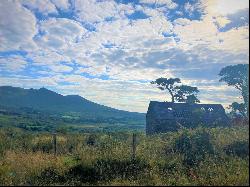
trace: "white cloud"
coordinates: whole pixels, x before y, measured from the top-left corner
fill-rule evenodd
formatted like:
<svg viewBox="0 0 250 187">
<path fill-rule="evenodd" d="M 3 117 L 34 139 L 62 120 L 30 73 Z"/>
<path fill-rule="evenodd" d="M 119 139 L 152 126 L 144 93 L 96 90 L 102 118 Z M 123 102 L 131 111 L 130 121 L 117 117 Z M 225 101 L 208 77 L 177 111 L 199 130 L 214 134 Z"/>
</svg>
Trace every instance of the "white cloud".
<svg viewBox="0 0 250 187">
<path fill-rule="evenodd" d="M 177 4 L 171 0 L 140 0 L 140 3 L 151 4 L 162 5 L 166 5 L 169 9 L 173 9 L 177 8 L 178 4 Z"/>
<path fill-rule="evenodd" d="M 37 32 L 36 25 L 36 20 L 34 15 L 28 10 L 21 6 L 18 2 L 19 1 L 5 1 L 0 3 L 0 49 L 1 51 L 10 50 L 32 50 L 37 47 L 36 46 L 32 39 Z"/>
<path fill-rule="evenodd" d="M 54 87 L 58 85 L 54 77 L 50 77 L 36 78 L 25 77 L 17 76 L 19 77 L 12 76 L 14 77 L 0 77 L 0 84 L 1 86 L 6 85 L 10 85 L 18 87 L 29 88 L 33 88 L 50 87 Z"/>
<path fill-rule="evenodd" d="M 49 0 L 21 0 L 21 4 L 29 8 L 30 9 L 35 11 L 39 11 L 41 13 L 45 15 L 48 15 L 50 13 L 55 13 L 56 15 L 57 11 L 55 5 Z"/>
<path fill-rule="evenodd" d="M 144 67 L 138 68 L 140 67 L 134 68 L 128 68 L 122 67 L 124 68 L 118 67 L 117 69 L 117 67 L 113 69 L 112 68 L 109 74 L 111 78 L 127 81 L 131 80 L 138 81 L 143 81 L 147 80 L 148 81 L 153 80 L 159 77 L 164 76 L 171 77 L 174 75 L 168 70 L 163 70 L 151 68 Z"/>
<path fill-rule="evenodd" d="M 39 50 L 41 51 L 36 51 L 28 54 L 27 57 L 33 60 L 33 65 L 36 66 L 47 66 L 55 64 L 58 62 L 62 62 L 61 61 L 70 63 L 70 59 L 63 55 L 59 54 L 56 52 L 51 51 L 47 50 Z"/>
<path fill-rule="evenodd" d="M 232 21 L 229 18 L 229 16 L 231 16 L 240 12 L 240 11 L 244 11 L 248 9 L 249 9 L 249 1 L 247 0 L 236 0 L 238 1 L 232 0 L 211 0 L 209 1 L 204 0 L 200 1 L 200 8 L 206 17 L 213 17 L 215 21 L 218 25 L 221 29 L 222 28 Z"/>
<path fill-rule="evenodd" d="M 177 7 L 177 4 L 173 2 L 170 0 L 162 0 L 154 1 L 154 3 L 161 5 L 166 5 L 162 7 L 158 7 L 155 9 L 149 8 L 138 5 L 132 6 L 132 4 L 119 4 L 114 2 L 116 1 L 103 1 L 87 0 L 83 1 L 79 0 L 76 0 L 74 4 L 75 4 L 75 10 L 74 10 L 79 20 L 83 22 L 91 23 L 95 25 L 96 25 L 101 22 L 108 18 L 113 18 L 114 20 L 119 19 L 127 19 L 127 15 L 130 15 L 136 11 L 141 11 L 148 15 L 152 16 L 153 14 L 156 15 L 157 13 L 165 11 L 169 9 L 173 9 Z M 142 3 L 153 3 L 149 1 L 142 1 L 144 2 L 139 2 Z"/>
<path fill-rule="evenodd" d="M 227 16 L 227 15 L 236 13 L 236 12 L 241 10 L 248 9 L 249 7 L 249 1 L 247 0 L 212 0 L 206 1 L 208 0 L 203 0 L 201 1 L 202 3 L 206 13 L 211 15 L 218 16 L 216 15 L 223 16 Z"/>
<path fill-rule="evenodd" d="M 78 22 L 71 20 L 63 18 L 52 18 L 50 19 L 45 21 L 41 21 L 40 24 L 40 31 L 44 33 L 44 34 L 38 37 L 36 41 L 37 45 L 42 46 L 40 47 L 45 48 L 49 47 L 53 50 L 57 50 L 61 48 L 65 48 L 71 45 L 74 43 L 78 42 L 78 40 L 82 40 L 83 35 L 86 33 L 86 29 L 81 26 Z"/>
<path fill-rule="evenodd" d="M 85 1 L 80 0 L 76 0 L 75 3 L 75 11 L 80 20 L 92 23 L 97 22 L 104 21 L 104 19 L 108 17 L 112 17 L 116 15 L 117 11 L 116 7 L 116 3 L 113 1 L 103 1 L 97 2 L 94 0 L 83 0 Z"/>
<path fill-rule="evenodd" d="M 176 23 L 174 27 L 173 31 L 178 37 L 180 39 L 179 46 L 183 48 L 184 49 L 189 49 L 192 47 L 199 45 L 204 44 L 208 46 L 216 40 L 216 36 L 219 32 L 211 17 L 205 17 L 204 19 L 200 21 L 196 20 L 191 21 L 187 19 L 183 19 L 177 20 L 174 22 Z"/>
<path fill-rule="evenodd" d="M 244 54 L 248 54 L 249 57 L 249 26 L 244 26 L 239 28 L 234 28 L 226 32 L 222 32 L 218 33 L 218 40 L 219 38 L 222 42 L 219 43 L 219 42 L 214 45 L 213 47 L 218 50 L 224 49 L 223 50 L 232 52 L 233 53 Z"/>
<path fill-rule="evenodd" d="M 70 72 L 74 69 L 71 67 L 66 65 L 60 64 L 55 64 L 57 65 L 53 65 L 49 66 L 50 69 L 55 72 Z"/>
<path fill-rule="evenodd" d="M 92 66 L 83 68 L 83 67 L 78 68 L 77 72 L 76 70 L 75 72 L 76 74 L 87 73 L 93 76 L 107 75 L 105 74 L 107 74 L 106 67 L 105 65 L 101 65 L 97 66 Z"/>
<path fill-rule="evenodd" d="M 52 3 L 55 4 L 56 7 L 60 9 L 65 10 L 69 9 L 70 5 L 69 1 L 67 0 L 51 0 Z"/>
<path fill-rule="evenodd" d="M 231 22 L 227 17 L 219 16 L 217 17 L 216 18 L 216 23 L 220 26 L 218 27 L 222 28 L 227 25 L 227 24 Z"/>
<path fill-rule="evenodd" d="M 227 51 L 232 53 L 243 54 L 248 53 L 249 35 L 249 26 L 244 26 L 237 28 L 233 28 L 230 30 L 224 32 L 220 32 L 216 24 L 218 24 L 221 28 L 231 21 L 223 17 L 214 18 L 208 15 L 201 20 L 190 20 L 181 18 L 174 21 L 174 27 L 173 31 L 177 36 L 180 40 L 178 43 L 178 47 L 185 50 L 193 48 L 197 46 L 202 45 L 207 48 L 210 49 L 222 51 Z"/>
<path fill-rule="evenodd" d="M 96 40 L 98 39 L 100 43 L 105 43 L 109 41 L 117 46 L 121 46 L 129 50 L 134 49 L 138 49 L 143 46 L 143 42 L 150 40 L 159 39 L 164 39 L 162 32 L 171 33 L 172 25 L 171 23 L 167 21 L 165 17 L 160 15 L 157 17 L 151 17 L 153 18 L 135 20 L 131 22 L 128 20 L 117 20 L 110 23 L 108 22 L 100 23 L 97 27 L 98 32 L 93 35 L 92 34 L 93 38 L 88 38 L 88 40 L 92 40 L 92 39 Z"/>
<path fill-rule="evenodd" d="M 23 70 L 27 64 L 27 61 L 21 56 L 13 55 L 13 56 L 5 58 L 0 58 L 0 64 L 1 70 L 3 70 L 11 72 L 18 72 Z"/>
</svg>

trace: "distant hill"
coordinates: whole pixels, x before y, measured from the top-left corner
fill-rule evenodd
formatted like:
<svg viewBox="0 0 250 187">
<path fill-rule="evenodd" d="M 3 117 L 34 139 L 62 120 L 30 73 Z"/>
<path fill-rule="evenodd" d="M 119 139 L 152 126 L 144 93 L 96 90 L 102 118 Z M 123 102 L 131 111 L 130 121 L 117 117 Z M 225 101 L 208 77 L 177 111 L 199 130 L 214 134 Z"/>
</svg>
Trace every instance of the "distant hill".
<svg viewBox="0 0 250 187">
<path fill-rule="evenodd" d="M 17 87 L 7 86 L 0 86 L 0 109 L 17 110 L 33 110 L 38 111 L 44 113 L 54 114 L 62 116 L 77 117 L 81 118 L 81 121 L 88 121 L 101 123 L 104 122 L 108 123 L 109 122 L 124 123 L 133 121 L 137 124 L 145 124 L 145 114 L 141 113 L 124 111 L 105 106 L 95 103 L 77 95 L 70 95 L 64 96 L 52 91 L 45 88 L 35 89 L 25 89 Z"/>
</svg>

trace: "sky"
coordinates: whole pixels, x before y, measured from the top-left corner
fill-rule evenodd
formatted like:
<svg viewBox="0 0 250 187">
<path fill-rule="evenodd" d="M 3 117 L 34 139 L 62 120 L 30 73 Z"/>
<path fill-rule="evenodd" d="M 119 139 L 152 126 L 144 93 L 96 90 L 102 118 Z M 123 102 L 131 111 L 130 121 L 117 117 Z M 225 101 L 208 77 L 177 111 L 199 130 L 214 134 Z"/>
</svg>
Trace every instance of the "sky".
<svg viewBox="0 0 250 187">
<path fill-rule="evenodd" d="M 0 86 L 7 85 L 26 88 L 39 88 L 44 87 L 64 95 L 79 95 L 97 103 L 123 110 L 141 112 L 146 112 L 150 101 L 170 101 L 169 95 L 149 83 L 159 77 L 179 77 L 184 85 L 197 86 L 200 91 L 198 97 L 202 103 L 219 103 L 226 107 L 234 101 L 240 101 L 240 93 L 235 89 L 219 81 L 218 73 L 224 66 L 249 63 L 249 0 L 113 0 L 18 0 L 14 1 L 8 0 L 0 0 Z"/>
</svg>

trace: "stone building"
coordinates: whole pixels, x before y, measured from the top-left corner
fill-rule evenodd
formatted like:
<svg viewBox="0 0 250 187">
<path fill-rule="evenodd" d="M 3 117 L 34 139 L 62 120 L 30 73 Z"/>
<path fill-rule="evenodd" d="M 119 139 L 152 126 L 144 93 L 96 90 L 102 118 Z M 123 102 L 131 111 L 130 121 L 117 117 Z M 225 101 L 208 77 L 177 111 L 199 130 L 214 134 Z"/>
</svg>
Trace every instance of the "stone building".
<svg viewBox="0 0 250 187">
<path fill-rule="evenodd" d="M 189 128 L 193 128 L 199 125 L 206 126 L 206 127 L 225 126 L 229 125 L 229 120 L 222 105 L 218 104 L 195 104 L 181 103 L 163 102 L 151 101 L 149 105 L 148 110 L 146 116 L 146 134 L 151 134 L 170 131 L 175 131 L 182 127 Z"/>
</svg>

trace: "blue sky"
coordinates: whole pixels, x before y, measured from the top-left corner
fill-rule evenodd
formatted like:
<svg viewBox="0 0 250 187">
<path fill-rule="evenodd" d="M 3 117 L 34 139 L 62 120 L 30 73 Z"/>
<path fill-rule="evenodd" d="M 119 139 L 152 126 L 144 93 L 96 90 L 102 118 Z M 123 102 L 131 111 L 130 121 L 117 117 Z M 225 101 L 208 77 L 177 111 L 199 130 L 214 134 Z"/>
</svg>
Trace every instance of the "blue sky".
<svg viewBox="0 0 250 187">
<path fill-rule="evenodd" d="M 45 87 L 63 94 L 77 94 L 95 102 L 116 108 L 131 111 L 146 112 L 150 100 L 166 101 L 170 99 L 167 94 L 155 88 L 150 82 L 159 77 L 180 77 L 183 83 L 198 87 L 200 91 L 199 98 L 202 103 L 222 103 L 225 107 L 234 101 L 240 101 L 239 94 L 236 90 L 219 82 L 218 74 L 221 68 L 230 65 L 249 62 L 249 4 L 248 0 L 115 0 L 21 0 L 17 1 L 3 0 L 0 3 L 0 85 L 9 85 L 27 88 L 36 88 Z"/>
</svg>

